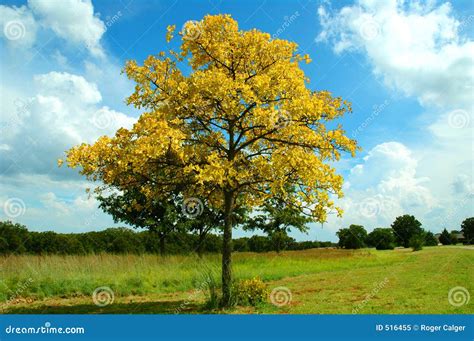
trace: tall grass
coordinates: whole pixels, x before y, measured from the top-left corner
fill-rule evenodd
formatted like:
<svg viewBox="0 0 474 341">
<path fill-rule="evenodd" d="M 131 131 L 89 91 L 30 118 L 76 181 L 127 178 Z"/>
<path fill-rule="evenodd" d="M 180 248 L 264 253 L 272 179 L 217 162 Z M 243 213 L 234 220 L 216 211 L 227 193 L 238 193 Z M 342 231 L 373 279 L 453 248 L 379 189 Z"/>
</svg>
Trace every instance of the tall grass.
<svg viewBox="0 0 474 341">
<path fill-rule="evenodd" d="M 17 297 L 30 297 L 34 299 L 49 297 L 71 297 L 91 294 L 97 287 L 108 286 L 119 296 L 159 293 L 194 290 L 202 285 L 204 275 L 207 280 L 210 298 L 214 300 L 220 281 L 220 268 L 221 260 L 218 254 L 207 255 L 202 258 L 190 256 L 123 255 L 99 254 L 101 255 L 71 256 L 31 256 L 25 255 L 0 257 L 0 300 L 4 301 Z M 363 260 L 363 266 L 378 265 L 382 262 L 387 264 L 397 261 L 395 257 L 384 257 L 383 253 L 365 250 L 353 251 L 325 249 L 327 250 L 314 249 L 314 250 L 284 252 L 280 254 L 270 252 L 261 254 L 249 253 L 234 253 L 234 274 L 237 279 L 260 277 L 265 281 L 318 272 L 353 268 L 359 266 Z"/>
</svg>

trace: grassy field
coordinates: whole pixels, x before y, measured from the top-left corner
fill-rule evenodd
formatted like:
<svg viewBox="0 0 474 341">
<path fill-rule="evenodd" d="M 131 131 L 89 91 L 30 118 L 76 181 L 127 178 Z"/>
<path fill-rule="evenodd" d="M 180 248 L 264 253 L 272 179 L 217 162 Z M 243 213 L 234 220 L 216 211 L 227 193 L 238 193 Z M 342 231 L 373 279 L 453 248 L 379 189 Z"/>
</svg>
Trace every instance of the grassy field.
<svg viewBox="0 0 474 341">
<path fill-rule="evenodd" d="M 238 307 L 226 311 L 206 310 L 205 305 L 207 290 L 201 290 L 204 281 L 209 275 L 219 281 L 220 255 L 209 255 L 201 259 L 190 256 L 176 256 L 162 257 L 149 255 L 31 256 L 12 256 L 0 258 L 0 308 L 3 313 L 219 313 L 267 313 L 360 314 L 394 313 L 405 314 L 430 313 L 434 314 L 449 313 L 474 314 L 474 299 L 458 307 L 448 303 L 448 292 L 455 287 L 463 287 L 470 293 L 474 293 L 474 248 L 458 246 L 454 247 L 430 247 L 416 253 L 408 249 L 399 249 L 390 251 L 321 249 L 275 253 L 234 253 L 234 274 L 237 279 L 260 277 L 270 289 L 285 287 L 287 299 L 291 292 L 291 301 L 279 308 L 269 302 L 255 307 Z M 114 302 L 104 307 L 95 305 L 91 295 L 97 287 L 110 287 L 114 294 Z"/>
</svg>

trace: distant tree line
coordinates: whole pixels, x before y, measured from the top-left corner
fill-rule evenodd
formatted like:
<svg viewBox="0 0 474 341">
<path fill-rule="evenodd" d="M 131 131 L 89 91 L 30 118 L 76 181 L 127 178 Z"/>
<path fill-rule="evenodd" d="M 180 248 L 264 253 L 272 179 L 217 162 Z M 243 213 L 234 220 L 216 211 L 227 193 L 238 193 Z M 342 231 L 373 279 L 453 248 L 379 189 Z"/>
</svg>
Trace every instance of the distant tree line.
<svg viewBox="0 0 474 341">
<path fill-rule="evenodd" d="M 58 233 L 50 231 L 44 232 L 29 231 L 25 226 L 8 221 L 0 222 L 0 254 L 50 254 L 73 255 L 106 253 L 121 254 L 163 254 L 164 250 L 168 254 L 209 253 L 216 253 L 221 251 L 222 245 L 222 238 L 214 233 L 207 233 L 204 239 L 199 233 L 171 232 L 167 235 L 166 250 L 162 249 L 162 240 L 160 234 L 150 230 L 136 232 L 128 228 L 110 228 L 100 231 L 80 233 Z M 288 236 L 282 237 L 275 241 L 269 236 L 255 236 L 234 239 L 234 250 L 242 252 L 262 252 L 278 250 L 300 250 L 312 248 L 337 246 L 330 242 L 308 241 L 298 242 Z"/>
<path fill-rule="evenodd" d="M 340 229 L 337 233 L 339 239 L 338 246 L 347 249 L 357 249 L 367 247 L 374 247 L 379 250 L 393 249 L 397 246 L 406 247 L 411 247 L 414 251 L 421 250 L 423 246 L 435 246 L 440 243 L 444 245 L 456 244 L 459 242 L 458 237 L 462 232 L 463 238 L 462 242 L 465 244 L 474 244 L 474 217 L 468 218 L 463 221 L 461 225 L 461 231 L 454 230 L 449 233 L 445 228 L 438 238 L 431 232 L 423 229 L 420 222 L 413 215 L 404 215 L 396 218 L 390 228 L 377 228 L 368 234 L 363 226 L 359 225 L 351 225 L 347 228 Z"/>
</svg>

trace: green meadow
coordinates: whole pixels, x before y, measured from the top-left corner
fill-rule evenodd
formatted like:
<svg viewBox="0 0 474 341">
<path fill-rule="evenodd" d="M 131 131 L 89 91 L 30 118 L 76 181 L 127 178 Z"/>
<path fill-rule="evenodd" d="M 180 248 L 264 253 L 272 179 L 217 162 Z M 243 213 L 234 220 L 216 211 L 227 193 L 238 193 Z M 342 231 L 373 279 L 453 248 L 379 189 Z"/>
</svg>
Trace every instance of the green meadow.
<svg viewBox="0 0 474 341">
<path fill-rule="evenodd" d="M 233 272 L 237 280 L 260 278 L 268 288 L 269 296 L 267 301 L 255 306 L 238 306 L 225 310 L 210 308 L 206 303 L 209 297 L 209 279 L 213 283 L 220 283 L 220 255 L 212 254 L 200 258 L 192 256 L 117 255 L 58 256 L 5 256 L 0 259 L 0 288 L 1 312 L 6 313 L 231 313 L 350 314 L 474 314 L 474 303 L 467 295 L 474 292 L 474 248 L 466 246 L 425 247 L 422 251 L 414 252 L 410 249 L 379 251 L 372 249 L 353 250 L 329 249 L 260 253 L 234 253 Z M 110 288 L 109 296 L 99 299 L 99 305 L 93 297 L 94 290 L 105 287 Z M 464 288 L 462 293 L 451 293 L 457 297 L 448 297 L 451 290 L 457 287 Z M 271 293 L 282 295 L 276 303 Z"/>
</svg>

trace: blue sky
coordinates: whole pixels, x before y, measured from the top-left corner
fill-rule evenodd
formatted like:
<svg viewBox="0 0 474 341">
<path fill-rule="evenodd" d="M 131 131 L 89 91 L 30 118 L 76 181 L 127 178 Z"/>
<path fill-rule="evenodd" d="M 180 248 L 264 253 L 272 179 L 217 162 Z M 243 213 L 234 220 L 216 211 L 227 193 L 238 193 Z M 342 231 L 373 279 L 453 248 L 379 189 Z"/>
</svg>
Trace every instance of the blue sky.
<svg viewBox="0 0 474 341">
<path fill-rule="evenodd" d="M 62 156 L 63 151 L 80 142 L 92 142 L 100 135 L 113 133 L 119 126 L 131 126 L 140 113 L 124 104 L 124 98 L 132 92 L 133 85 L 119 72 L 127 59 L 140 61 L 166 48 L 165 33 L 168 25 L 175 24 L 178 29 L 189 20 L 199 20 L 206 14 L 230 13 L 243 29 L 257 28 L 279 38 L 297 42 L 302 53 L 308 53 L 314 62 L 303 66 L 313 89 L 327 90 L 352 102 L 354 112 L 340 120 L 349 136 L 356 138 L 363 149 L 355 158 L 345 158 L 335 166 L 345 177 L 345 198 L 338 203 L 347 211 L 342 220 L 331 217 L 324 227 L 314 225 L 309 235 L 293 234 L 297 239 L 336 240 L 335 231 L 351 223 L 363 224 L 370 232 L 374 227 L 388 226 L 398 214 L 408 213 L 416 215 L 427 229 L 437 232 L 444 228 L 453 229 L 474 212 L 473 191 L 473 46 L 474 8 L 470 1 L 443 2 L 359 1 L 151 1 L 135 0 L 105 1 L 78 1 L 31 0 L 27 1 L 3 1 L 0 6 L 1 98 L 0 128 L 0 219 L 9 219 L 25 224 L 32 230 L 53 230 L 61 232 L 79 232 L 113 226 L 112 219 L 97 209 L 95 201 L 84 193 L 87 183 L 72 170 L 56 168 L 56 160 Z"/>
</svg>

